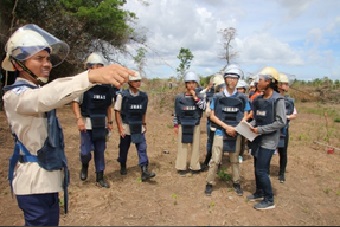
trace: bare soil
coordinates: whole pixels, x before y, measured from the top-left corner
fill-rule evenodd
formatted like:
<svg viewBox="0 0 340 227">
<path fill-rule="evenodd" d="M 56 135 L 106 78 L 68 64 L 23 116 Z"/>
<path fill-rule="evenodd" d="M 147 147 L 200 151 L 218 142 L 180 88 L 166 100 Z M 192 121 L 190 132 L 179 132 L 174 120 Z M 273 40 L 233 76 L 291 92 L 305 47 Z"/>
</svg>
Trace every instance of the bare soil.
<svg viewBox="0 0 340 227">
<path fill-rule="evenodd" d="M 331 146 L 340 147 L 340 123 L 336 123 L 329 119 L 327 125 L 325 117 L 310 113 L 305 110 L 321 108 L 319 104 L 313 103 L 298 103 L 297 108 L 299 112 L 298 118 L 291 123 L 289 152 L 287 174 L 287 179 L 284 183 L 280 183 L 277 178 L 278 168 L 278 155 L 273 156 L 271 164 L 271 179 L 275 197 L 276 209 L 258 211 L 253 208 L 254 202 L 246 201 L 245 197 L 255 190 L 253 159 L 246 151 L 244 157 L 244 162 L 240 164 L 242 179 L 241 183 L 244 190 L 244 196 L 237 196 L 231 187 L 231 183 L 217 178 L 217 183 L 211 196 L 205 196 L 204 192 L 205 186 L 206 172 L 195 175 L 179 176 L 174 166 L 177 152 L 177 136 L 173 134 L 171 108 L 164 109 L 158 96 L 150 99 L 150 105 L 147 118 L 147 132 L 148 152 L 150 163 L 150 169 L 157 174 L 155 178 L 148 182 L 141 182 L 137 156 L 135 147 L 131 145 L 128 158 L 128 173 L 125 177 L 119 174 L 119 164 L 116 160 L 118 151 L 118 134 L 116 128 L 107 142 L 105 175 L 111 186 L 107 189 L 96 187 L 95 180 L 94 162 L 91 160 L 89 179 L 83 183 L 79 178 L 80 165 L 79 156 L 79 137 L 74 117 L 69 105 L 58 110 L 58 115 L 64 129 L 66 150 L 71 173 L 71 181 L 69 189 L 70 204 L 69 213 L 65 215 L 61 205 L 60 226 L 121 226 L 125 225 L 146 226 L 152 225 L 165 226 L 220 226 L 227 225 L 276 226 L 299 225 L 333 226 L 340 225 L 340 150 L 336 149 L 333 154 L 327 154 L 327 147 L 313 142 L 318 141 L 324 143 L 328 137 Z M 1 148 L 0 179 L 0 226 L 24 225 L 23 212 L 18 208 L 16 200 L 12 197 L 7 179 L 8 158 L 12 152 L 13 146 L 13 141 L 9 131 L 4 111 L 0 111 L 0 144 Z M 200 149 L 202 162 L 205 156 L 206 131 L 205 126 L 206 121 L 203 117 L 201 125 Z M 230 174 L 229 156 L 224 154 L 223 166 Z M 336 110 L 340 111 L 340 106 L 327 106 Z"/>
</svg>

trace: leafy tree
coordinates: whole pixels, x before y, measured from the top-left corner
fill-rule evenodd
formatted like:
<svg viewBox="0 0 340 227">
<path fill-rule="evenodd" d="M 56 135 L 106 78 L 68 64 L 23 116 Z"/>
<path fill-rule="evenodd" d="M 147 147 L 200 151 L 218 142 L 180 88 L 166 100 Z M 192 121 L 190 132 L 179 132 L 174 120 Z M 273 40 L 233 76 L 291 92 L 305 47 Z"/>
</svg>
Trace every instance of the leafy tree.
<svg viewBox="0 0 340 227">
<path fill-rule="evenodd" d="M 127 2 L 123 0 L 0 0 L 0 48 L 3 50 L 8 37 L 20 26 L 30 23 L 36 24 L 70 45 L 70 53 L 67 59 L 67 64 L 62 64 L 52 71 L 52 79 L 54 74 L 68 76 L 74 74 L 74 71 L 79 71 L 83 66 L 83 62 L 90 52 L 97 51 L 102 52 L 104 57 L 109 61 L 112 61 L 112 56 L 117 50 L 126 51 L 125 45 L 132 41 L 142 44 L 145 40 L 145 36 L 141 36 L 136 34 L 133 28 L 128 24 L 137 20 L 135 13 L 123 10 L 122 6 Z M 1 59 L 5 56 L 3 52 Z"/>
<path fill-rule="evenodd" d="M 144 47 L 140 47 L 137 51 L 137 53 L 135 57 L 133 57 L 134 60 L 138 68 L 138 70 L 141 75 L 141 77 L 144 73 L 145 75 L 144 68 L 146 64 L 146 55 L 147 51 Z"/>
<path fill-rule="evenodd" d="M 189 49 L 182 47 L 181 48 L 177 57 L 180 61 L 180 63 L 177 69 L 179 76 L 178 75 L 179 80 L 181 80 L 185 77 L 184 76 L 185 71 L 189 69 L 191 65 L 191 62 L 194 57 L 192 53 Z"/>
</svg>

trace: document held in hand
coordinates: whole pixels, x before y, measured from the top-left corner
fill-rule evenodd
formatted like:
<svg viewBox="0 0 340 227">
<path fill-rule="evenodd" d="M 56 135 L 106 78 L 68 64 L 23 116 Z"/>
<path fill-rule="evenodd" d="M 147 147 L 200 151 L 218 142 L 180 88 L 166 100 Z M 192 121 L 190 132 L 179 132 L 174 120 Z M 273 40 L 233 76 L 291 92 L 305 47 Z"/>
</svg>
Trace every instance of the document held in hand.
<svg viewBox="0 0 340 227">
<path fill-rule="evenodd" d="M 253 141 L 256 137 L 259 134 L 254 133 L 250 130 L 251 124 L 247 122 L 243 121 L 241 121 L 236 127 L 236 131 L 241 135 L 242 135 L 248 139 L 249 141 Z"/>
</svg>

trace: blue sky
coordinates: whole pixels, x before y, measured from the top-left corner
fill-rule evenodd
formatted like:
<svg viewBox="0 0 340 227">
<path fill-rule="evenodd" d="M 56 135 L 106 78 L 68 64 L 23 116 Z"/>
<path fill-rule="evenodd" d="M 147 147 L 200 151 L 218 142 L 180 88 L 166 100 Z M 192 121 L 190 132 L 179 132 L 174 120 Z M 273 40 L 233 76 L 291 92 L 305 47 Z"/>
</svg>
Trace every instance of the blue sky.
<svg viewBox="0 0 340 227">
<path fill-rule="evenodd" d="M 208 76 L 214 74 L 223 68 L 226 62 L 218 57 L 223 51 L 223 40 L 221 35 L 218 31 L 223 28 L 233 27 L 237 29 L 236 39 L 232 42 L 233 50 L 238 51 L 238 57 L 231 61 L 240 65 L 246 76 L 256 72 L 265 66 L 274 66 L 280 71 L 295 75 L 297 79 L 309 80 L 326 76 L 332 79 L 340 79 L 340 0 L 334 0 L 146 0 L 149 4 L 142 4 L 143 0 L 129 0 L 124 8 L 134 12 L 139 19 L 133 26 L 146 34 L 148 50 L 145 71 L 147 78 L 168 78 L 177 75 L 176 69 L 180 63 L 177 57 L 181 47 L 190 49 L 194 56 L 190 69 L 202 76 Z M 136 68 L 132 60 L 125 57 L 121 58 L 121 62 L 131 68 Z M 128 50 L 133 53 L 139 46 L 129 45 Z"/>
</svg>

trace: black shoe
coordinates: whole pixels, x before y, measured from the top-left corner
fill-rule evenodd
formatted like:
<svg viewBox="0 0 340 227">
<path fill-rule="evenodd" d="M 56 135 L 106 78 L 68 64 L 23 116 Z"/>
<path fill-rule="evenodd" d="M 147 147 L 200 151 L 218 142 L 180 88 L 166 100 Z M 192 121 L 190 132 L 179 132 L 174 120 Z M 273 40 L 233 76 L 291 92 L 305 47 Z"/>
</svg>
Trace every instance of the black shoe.
<svg viewBox="0 0 340 227">
<path fill-rule="evenodd" d="M 239 183 L 233 183 L 233 187 L 234 189 L 237 194 L 237 195 L 242 196 L 243 194 L 243 190 L 241 188 Z"/>
<path fill-rule="evenodd" d="M 180 176 L 185 176 L 187 172 L 186 170 L 179 170 L 177 171 Z"/>
<path fill-rule="evenodd" d="M 246 197 L 248 201 L 253 201 L 262 200 L 263 198 L 263 194 L 254 193 L 254 194 L 249 195 Z"/>
<path fill-rule="evenodd" d="M 141 169 L 142 171 L 141 176 L 141 180 L 143 181 L 147 181 L 149 179 L 153 177 L 155 177 L 156 174 L 151 172 L 148 172 L 148 167 L 146 166 L 142 166 Z"/>
<path fill-rule="evenodd" d="M 127 175 L 127 172 L 126 163 L 121 163 L 121 167 L 120 172 L 121 175 Z"/>
<path fill-rule="evenodd" d="M 212 184 L 207 183 L 205 189 L 205 195 L 210 196 L 212 193 L 213 189 L 212 188 Z"/>
<path fill-rule="evenodd" d="M 80 178 L 83 182 L 84 181 L 88 178 L 88 171 L 89 165 L 88 163 L 86 164 L 82 164 L 82 166 L 80 174 Z"/>
<path fill-rule="evenodd" d="M 278 177 L 278 181 L 279 179 L 280 183 L 283 183 L 286 179 L 285 180 L 285 175 L 284 174 L 280 174 Z"/>
<path fill-rule="evenodd" d="M 108 183 L 108 181 L 107 183 L 104 179 L 103 172 L 99 172 L 97 173 L 96 174 L 96 179 L 97 185 L 101 186 L 100 187 L 108 188 L 110 187 Z"/>
<path fill-rule="evenodd" d="M 200 169 L 201 172 L 204 172 L 208 170 L 209 168 L 208 164 L 204 162 L 200 164 L 201 168 Z"/>
<path fill-rule="evenodd" d="M 200 170 L 191 170 L 191 173 L 194 174 L 198 174 L 202 171 Z"/>
</svg>

